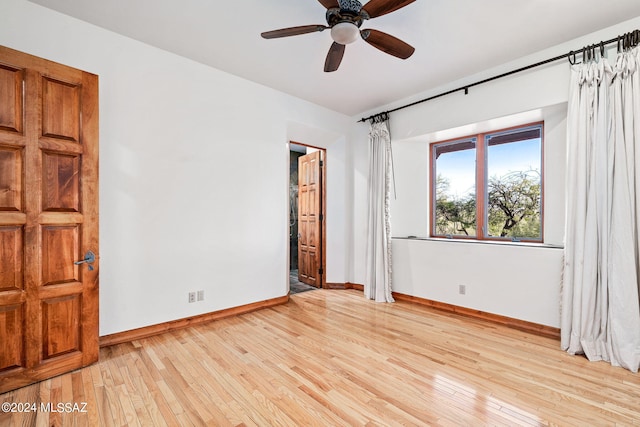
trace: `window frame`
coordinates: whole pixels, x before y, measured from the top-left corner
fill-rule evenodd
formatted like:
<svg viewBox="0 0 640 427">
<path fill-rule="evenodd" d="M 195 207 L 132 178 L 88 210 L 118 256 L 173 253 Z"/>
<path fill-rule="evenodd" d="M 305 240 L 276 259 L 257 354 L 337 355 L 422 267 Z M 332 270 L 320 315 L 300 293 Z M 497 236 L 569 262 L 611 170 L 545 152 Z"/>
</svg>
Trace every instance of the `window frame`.
<svg viewBox="0 0 640 427">
<path fill-rule="evenodd" d="M 544 176 L 544 121 L 530 123 L 473 134 L 458 137 L 440 141 L 434 141 L 429 144 L 429 189 L 430 193 L 429 210 L 429 236 L 433 238 L 451 240 L 509 242 L 518 242 L 544 244 L 544 195 L 545 191 Z M 488 154 L 486 137 L 507 133 L 516 130 L 523 130 L 536 127 L 540 127 L 540 238 L 523 238 L 492 236 L 487 235 L 488 225 L 488 184 L 489 178 L 487 174 Z M 437 177 L 436 170 L 436 147 L 475 139 L 475 163 L 476 225 L 476 236 L 454 235 L 446 235 L 436 234 L 436 181 Z"/>
</svg>

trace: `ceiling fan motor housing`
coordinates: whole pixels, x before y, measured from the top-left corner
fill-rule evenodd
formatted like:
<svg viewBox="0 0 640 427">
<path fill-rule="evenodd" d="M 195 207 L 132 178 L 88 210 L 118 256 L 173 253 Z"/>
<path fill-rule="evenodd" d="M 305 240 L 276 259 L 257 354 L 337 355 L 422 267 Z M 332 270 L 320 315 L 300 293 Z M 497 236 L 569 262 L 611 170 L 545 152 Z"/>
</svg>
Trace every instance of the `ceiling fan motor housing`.
<svg viewBox="0 0 640 427">
<path fill-rule="evenodd" d="M 340 23 L 350 23 L 354 25 L 359 28 L 367 17 L 365 10 L 359 11 L 347 10 L 340 8 L 332 8 L 327 10 L 326 15 L 326 20 L 329 27 L 333 27 Z"/>
<path fill-rule="evenodd" d="M 362 8 L 362 4 L 357 0 L 339 0 L 338 2 L 341 10 L 343 11 L 347 11 L 352 12 L 358 14 Z"/>
</svg>

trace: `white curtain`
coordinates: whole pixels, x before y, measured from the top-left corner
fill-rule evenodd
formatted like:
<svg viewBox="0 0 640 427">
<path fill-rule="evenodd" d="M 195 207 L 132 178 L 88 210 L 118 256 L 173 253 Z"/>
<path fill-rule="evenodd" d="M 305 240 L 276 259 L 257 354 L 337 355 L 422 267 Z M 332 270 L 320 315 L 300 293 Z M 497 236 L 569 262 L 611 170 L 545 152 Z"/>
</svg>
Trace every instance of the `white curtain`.
<svg viewBox="0 0 640 427">
<path fill-rule="evenodd" d="M 386 121 L 375 121 L 371 125 L 369 136 L 370 148 L 368 190 L 368 219 L 367 236 L 366 275 L 364 288 L 365 296 L 378 302 L 393 302 L 391 287 L 391 236 L 389 214 L 389 204 L 391 161 L 391 147 L 390 136 Z"/>
<path fill-rule="evenodd" d="M 637 373 L 640 366 L 640 299 L 639 294 L 640 196 L 640 51 L 635 48 L 619 54 L 614 67 L 604 59 L 572 66 L 568 117 L 567 148 L 567 208 L 562 296 L 561 347 L 572 354 L 584 354 L 590 361 L 603 360 Z"/>
</svg>

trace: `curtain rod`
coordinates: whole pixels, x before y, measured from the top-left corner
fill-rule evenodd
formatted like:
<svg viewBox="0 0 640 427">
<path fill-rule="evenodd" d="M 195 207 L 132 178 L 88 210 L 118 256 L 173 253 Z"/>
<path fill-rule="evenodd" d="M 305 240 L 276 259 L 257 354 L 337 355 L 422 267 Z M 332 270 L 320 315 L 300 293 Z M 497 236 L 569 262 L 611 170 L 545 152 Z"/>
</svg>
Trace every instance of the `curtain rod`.
<svg viewBox="0 0 640 427">
<path fill-rule="evenodd" d="M 576 53 L 582 51 L 583 57 L 587 49 L 594 49 L 598 47 L 604 48 L 604 46 L 614 43 L 618 43 L 618 49 L 620 49 L 620 43 L 624 37 L 625 45 L 630 44 L 637 45 L 640 40 L 640 31 L 636 30 L 622 36 L 618 36 L 612 39 L 592 45 L 586 47 L 577 51 L 570 51 L 569 53 L 561 55 L 529 65 L 510 71 L 479 81 L 466 85 L 417 101 L 383 112 L 361 119 L 357 122 L 365 122 L 383 114 L 387 114 L 425 102 L 439 98 L 456 92 L 463 91 L 468 95 L 469 88 L 489 82 L 540 66 L 566 58 L 574 65 Z"/>
</svg>

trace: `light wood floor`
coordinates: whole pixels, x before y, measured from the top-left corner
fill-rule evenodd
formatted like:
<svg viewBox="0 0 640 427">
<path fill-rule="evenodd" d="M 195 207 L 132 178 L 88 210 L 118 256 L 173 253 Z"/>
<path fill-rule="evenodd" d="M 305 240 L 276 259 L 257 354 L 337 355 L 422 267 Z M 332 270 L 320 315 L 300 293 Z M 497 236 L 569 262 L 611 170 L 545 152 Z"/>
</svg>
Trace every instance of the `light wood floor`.
<svg viewBox="0 0 640 427">
<path fill-rule="evenodd" d="M 559 342 L 476 320 L 450 315 L 408 303 L 383 304 L 366 301 L 360 292 L 352 290 L 321 290 L 293 295 L 288 304 L 101 350 L 101 361 L 93 366 L 0 396 L 0 402 L 87 403 L 87 413 L 75 414 L 58 413 L 0 414 L 0 426 L 62 425 L 95 426 L 283 425 L 290 426 L 377 425 L 577 425 L 640 425 L 640 377 L 625 370 L 571 356 L 559 350 Z"/>
</svg>

